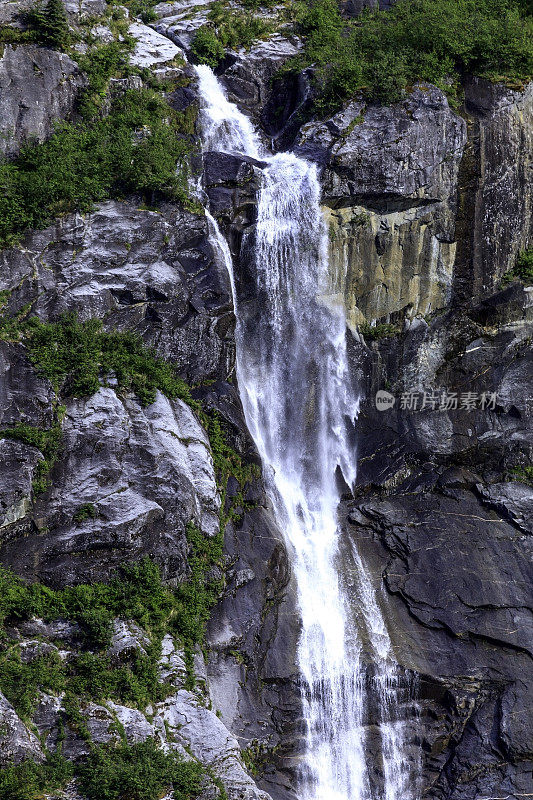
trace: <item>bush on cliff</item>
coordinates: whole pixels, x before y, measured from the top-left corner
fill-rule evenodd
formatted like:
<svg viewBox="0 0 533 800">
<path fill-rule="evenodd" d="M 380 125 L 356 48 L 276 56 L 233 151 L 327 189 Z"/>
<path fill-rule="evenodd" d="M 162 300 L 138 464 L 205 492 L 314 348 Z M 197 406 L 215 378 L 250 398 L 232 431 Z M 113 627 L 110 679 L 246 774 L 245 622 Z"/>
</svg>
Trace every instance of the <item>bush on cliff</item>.
<svg viewBox="0 0 533 800">
<path fill-rule="evenodd" d="M 326 114 L 337 109 L 358 91 L 362 91 L 368 99 L 385 103 L 398 102 L 409 87 L 418 80 L 430 82 L 453 95 L 461 75 L 468 72 L 493 79 L 528 80 L 533 74 L 533 18 L 525 5 L 515 0 L 400 0 L 388 11 L 366 9 L 356 20 L 346 21 L 342 19 L 336 0 L 310 0 L 298 15 L 298 28 L 305 38 L 304 53 L 292 60 L 289 68 L 297 70 L 314 65 L 317 88 L 316 109 Z"/>
<path fill-rule="evenodd" d="M 200 27 L 196 33 L 191 45 L 191 49 L 198 63 L 206 64 L 215 69 L 225 56 L 225 48 L 236 50 L 242 47 L 247 49 L 257 40 L 269 34 L 273 29 L 273 25 L 267 20 L 253 14 L 228 9 L 220 0 L 216 0 L 212 4 L 208 15 L 209 23 Z"/>
<path fill-rule="evenodd" d="M 77 210 L 88 211 L 95 202 L 111 197 L 122 197 L 130 193 L 142 194 L 151 205 L 160 197 L 187 200 L 187 156 L 191 148 L 188 137 L 182 134 L 182 118 L 151 90 L 135 91 L 131 90 L 115 98 L 109 116 L 78 124 L 60 123 L 51 139 L 45 143 L 26 146 L 16 160 L 0 162 L 0 246 L 11 243 L 27 229 L 46 227 L 60 214 Z"/>
</svg>

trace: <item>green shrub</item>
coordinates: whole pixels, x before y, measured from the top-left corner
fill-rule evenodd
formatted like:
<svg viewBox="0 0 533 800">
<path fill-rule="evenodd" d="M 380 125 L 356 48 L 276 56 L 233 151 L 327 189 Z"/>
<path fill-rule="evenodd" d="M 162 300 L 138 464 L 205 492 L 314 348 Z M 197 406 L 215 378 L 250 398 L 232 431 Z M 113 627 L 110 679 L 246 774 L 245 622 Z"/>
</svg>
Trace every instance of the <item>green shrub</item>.
<svg viewBox="0 0 533 800">
<path fill-rule="evenodd" d="M 25 341 L 31 361 L 39 373 L 51 381 L 58 393 L 80 397 L 94 394 L 100 388 L 100 375 L 105 377 L 111 373 L 115 376 L 119 389 L 134 392 L 143 406 L 153 403 L 157 389 L 170 398 L 180 398 L 195 408 L 189 389 L 183 380 L 177 376 L 172 365 L 157 356 L 155 352 L 145 346 L 137 334 L 130 332 L 104 332 L 101 321 L 96 319 L 80 322 L 75 314 L 66 314 L 58 322 L 44 323 L 33 317 L 27 324 Z"/>
<path fill-rule="evenodd" d="M 206 537 L 191 522 L 187 527 L 186 534 L 189 547 L 187 558 L 190 570 L 190 577 L 176 589 L 176 597 L 177 601 L 174 627 L 180 638 L 191 647 L 203 641 L 205 626 L 209 618 L 211 609 L 218 599 L 223 587 L 222 571 L 223 565 L 223 537 L 222 532 L 212 537 Z M 212 578 L 213 569 L 218 566 L 219 569 Z"/>
<path fill-rule="evenodd" d="M 525 81 L 533 75 L 533 20 L 530 9 L 514 0 L 401 0 L 388 11 L 366 10 L 352 22 L 343 22 L 336 0 L 312 0 L 303 6 L 298 18 L 299 29 L 305 37 L 305 51 L 286 67 L 298 70 L 314 64 L 317 87 L 316 110 L 322 113 L 333 112 L 360 90 L 371 100 L 389 103 L 399 101 L 408 88 L 418 80 L 430 82 L 453 95 L 461 74 L 468 72 L 492 78 Z"/>
<path fill-rule="evenodd" d="M 7 429 L 0 431 L 0 437 L 14 439 L 39 449 L 45 458 L 38 462 L 35 468 L 33 483 L 33 489 L 36 495 L 46 491 L 49 485 L 49 473 L 56 461 L 60 451 L 61 435 L 61 422 L 65 409 L 59 406 L 56 410 L 56 420 L 50 429 L 42 429 L 30 426 L 24 423 L 19 424 Z"/>
<path fill-rule="evenodd" d="M 65 689 L 66 683 L 66 672 L 65 665 L 58 653 L 52 653 L 38 657 L 26 664 L 21 661 L 19 653 L 10 651 L 0 654 L 0 689 L 6 697 L 12 704 L 23 719 L 30 719 L 41 691 L 57 694 Z"/>
<path fill-rule="evenodd" d="M 199 28 L 195 35 L 190 48 L 198 61 L 215 69 L 225 56 L 225 48 L 235 49 L 248 48 L 257 40 L 269 34 L 273 29 L 272 23 L 250 13 L 228 9 L 222 2 L 217 1 L 211 4 L 208 17 L 209 23 Z"/>
<path fill-rule="evenodd" d="M 131 16 L 140 18 L 146 24 L 153 22 L 157 19 L 157 15 L 154 10 L 154 6 L 158 4 L 161 0 L 124 0 L 123 5 L 129 9 Z"/>
<path fill-rule="evenodd" d="M 533 283 L 533 248 L 530 248 L 518 254 L 514 267 L 503 275 L 501 281 L 503 285 L 505 285 L 515 280 L 519 280 L 529 284 Z"/>
<path fill-rule="evenodd" d="M 82 115 L 89 120 L 98 114 L 107 89 L 110 78 L 122 73 L 127 67 L 129 60 L 129 54 L 133 46 L 133 40 L 127 39 L 123 41 L 114 41 L 98 45 L 92 48 L 88 53 L 77 56 L 78 65 L 88 77 L 88 86 L 80 92 L 79 109 Z"/>
<path fill-rule="evenodd" d="M 87 503 L 80 506 L 73 516 L 73 522 L 80 524 L 90 519 L 94 519 L 98 517 L 98 512 L 93 503 Z"/>
<path fill-rule="evenodd" d="M 215 69 L 225 56 L 224 47 L 218 38 L 214 29 L 209 25 L 204 25 L 197 30 L 191 44 L 191 51 L 198 62 L 209 66 Z"/>
<path fill-rule="evenodd" d="M 108 584 L 83 584 L 54 591 L 39 583 L 27 585 L 10 571 L 0 566 L 0 625 L 7 620 L 15 621 L 35 616 L 49 621 L 61 618 L 78 622 L 84 630 L 88 646 L 99 648 L 104 647 L 109 643 L 110 623 L 116 617 L 132 619 L 149 631 L 161 631 L 175 606 L 172 592 L 162 584 L 159 570 L 153 562 L 146 558 L 138 563 L 124 566 L 116 577 Z"/>
<path fill-rule="evenodd" d="M 118 747 L 94 747 L 85 763 L 78 768 L 78 781 L 81 792 L 90 800 L 157 800 L 170 790 L 174 791 L 174 800 L 193 800 L 199 794 L 205 770 L 196 762 L 184 762 L 174 752 L 164 753 L 152 738 L 132 745 L 122 744 Z"/>
<path fill-rule="evenodd" d="M 358 326 L 360 332 L 366 340 L 371 341 L 394 336 L 400 332 L 398 326 L 389 323 L 379 324 L 372 326 L 365 322 Z"/>
<path fill-rule="evenodd" d="M 180 117 L 156 93 L 149 90 L 129 90 L 114 100 L 108 117 L 78 124 L 64 123 L 58 125 L 56 131 L 48 142 L 25 147 L 15 161 L 0 161 L 0 244 L 12 244 L 27 228 L 44 228 L 60 214 L 76 210 L 89 211 L 94 202 L 140 192 L 153 206 L 158 196 L 186 200 L 187 156 L 191 148 L 187 137 L 181 136 Z"/>
<path fill-rule="evenodd" d="M 71 763 L 62 757 L 60 753 L 49 755 L 45 763 L 36 763 L 30 760 L 25 761 L 18 765 L 6 766 L 0 770 L 0 797 L 4 800 L 37 800 L 42 798 L 45 790 L 50 791 L 62 788 L 72 778 L 74 769 Z"/>
</svg>

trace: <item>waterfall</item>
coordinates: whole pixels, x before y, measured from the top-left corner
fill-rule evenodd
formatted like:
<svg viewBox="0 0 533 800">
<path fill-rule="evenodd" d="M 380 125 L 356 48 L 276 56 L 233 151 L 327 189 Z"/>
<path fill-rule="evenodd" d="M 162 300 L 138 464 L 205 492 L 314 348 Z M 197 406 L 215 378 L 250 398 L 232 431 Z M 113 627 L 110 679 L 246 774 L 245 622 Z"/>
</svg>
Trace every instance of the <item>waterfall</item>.
<svg viewBox="0 0 533 800">
<path fill-rule="evenodd" d="M 355 545 L 351 544 L 357 582 L 355 592 L 360 605 L 356 624 L 339 578 L 337 510 L 340 498 L 339 479 L 350 487 L 355 479 L 353 424 L 358 412 L 358 398 L 351 382 L 346 349 L 346 323 L 343 309 L 329 300 L 327 232 L 320 208 L 320 189 L 316 166 L 290 153 L 268 155 L 250 121 L 227 98 L 209 67 L 198 66 L 204 149 L 243 154 L 265 161 L 255 227 L 248 250 L 253 253 L 255 286 L 254 296 L 241 301 L 236 290 L 231 255 L 214 219 L 209 215 L 213 233 L 230 272 L 236 313 L 237 377 L 247 423 L 262 459 L 267 487 L 280 528 L 284 532 L 297 584 L 302 626 L 298 652 L 305 731 L 305 747 L 297 790 L 301 800 L 412 800 L 402 750 L 403 726 L 394 716 L 398 686 L 390 642 L 371 581 Z M 379 711 L 378 727 L 381 742 L 380 787 L 371 782 L 367 753 L 365 717 L 368 692 L 376 698 Z M 362 632 L 370 646 L 374 671 L 369 675 L 362 660 Z"/>
</svg>

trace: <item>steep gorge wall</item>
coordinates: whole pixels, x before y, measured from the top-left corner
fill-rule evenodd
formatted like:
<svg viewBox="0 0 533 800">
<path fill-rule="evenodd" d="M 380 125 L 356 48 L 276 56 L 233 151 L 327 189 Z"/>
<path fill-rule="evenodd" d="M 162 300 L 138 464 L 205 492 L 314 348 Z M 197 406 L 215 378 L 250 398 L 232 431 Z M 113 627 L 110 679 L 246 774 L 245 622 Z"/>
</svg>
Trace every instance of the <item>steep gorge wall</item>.
<svg viewBox="0 0 533 800">
<path fill-rule="evenodd" d="M 490 295 L 531 238 L 531 86 L 523 93 L 474 81 L 467 86 L 463 116 L 451 111 L 441 91 L 421 85 L 403 104 L 389 108 L 352 106 L 327 122 L 305 125 L 297 137 L 298 152 L 317 161 L 321 168 L 336 298 L 346 305 L 351 329 L 364 320 L 406 322 L 401 336 L 367 343 L 358 334 L 350 338 L 353 369 L 364 396 L 358 424 L 359 488 L 342 510 L 344 542 L 356 536 L 376 584 L 384 587 L 383 601 L 397 658 L 409 681 L 416 675 L 418 711 L 410 698 L 405 707 L 412 757 L 423 748 L 422 796 L 436 800 L 461 800 L 530 794 L 531 731 L 527 719 L 531 656 L 527 644 L 531 613 L 529 560 L 531 492 L 526 483 L 508 480 L 510 469 L 531 464 L 531 297 L 520 284 Z M 147 409 L 111 382 L 89 399 L 68 399 L 62 430 L 63 449 L 50 475 L 51 489 L 35 497 L 31 483 L 41 457 L 36 447 L 3 438 L 1 561 L 27 579 L 58 585 L 108 579 L 115 567 L 149 554 L 172 586 L 188 576 L 187 524 L 193 520 L 206 537 L 216 532 L 220 502 L 241 504 L 226 529 L 226 587 L 208 625 L 208 666 L 197 651 L 194 669 L 211 696 L 192 696 L 186 687 L 184 654 L 167 640 L 159 668 L 175 692 L 155 709 L 141 711 L 122 704 L 89 704 L 83 709 L 95 742 L 113 741 L 117 717 L 131 742 L 153 735 L 188 748 L 222 780 L 231 799 L 263 797 L 243 768 L 240 744 L 259 784 L 277 800 L 293 797 L 293 778 L 302 736 L 293 662 L 298 624 L 288 557 L 258 477 L 247 481 L 243 490 L 231 479 L 224 499 L 216 485 L 209 439 L 188 405 L 161 395 Z M 9 293 L 5 314 L 16 315 L 28 307 L 44 321 L 73 310 L 83 319 L 100 318 L 106 330 L 135 330 L 197 388 L 195 396 L 221 416 L 232 446 L 250 464 L 258 461 L 243 419 L 234 378 L 234 323 L 228 278 L 204 217 L 169 203 L 152 212 L 133 200 L 100 204 L 91 214 L 65 216 L 45 231 L 28 234 L 19 247 L 1 252 L 1 288 Z M 5 65 L 21 61 L 17 82 L 6 81 L 3 97 L 14 109 L 6 141 L 20 143 L 26 135 L 48 136 L 53 118 L 67 114 L 84 79 L 73 67 L 57 76 L 64 57 L 34 46 L 5 49 Z M 203 183 L 236 257 L 238 277 L 246 291 L 249 262 L 241 249 L 243 231 L 252 232 L 261 165 L 222 154 L 207 154 L 203 164 Z M 2 429 L 23 421 L 45 429 L 52 424 L 56 399 L 51 383 L 36 374 L 20 341 L 2 342 Z M 270 76 L 298 44 L 277 38 L 230 66 L 224 79 L 236 98 L 260 121 L 271 107 Z M 435 411 L 377 413 L 372 399 L 384 386 L 395 393 L 444 385 L 451 390 L 496 391 L 497 408 L 473 414 Z M 37 740 L 6 703 L 0 712 L 15 734 L 0 741 L 1 758 L 42 757 Z M 51 62 L 42 79 L 52 101 L 38 116 L 27 111 L 26 64 Z M 62 649 L 77 653 L 78 634 L 33 622 L 15 632 L 20 644 L 63 639 Z M 41 697 L 33 722 L 50 743 L 63 711 L 56 697 Z M 143 646 L 142 634 L 117 630 L 114 646 L 126 637 L 131 651 Z M 88 502 L 98 508 L 98 517 L 75 521 L 76 512 Z M 68 733 L 72 758 L 85 752 L 75 730 Z M 303 97 L 285 96 L 288 118 Z M 427 321 L 421 317 L 443 308 L 445 313 Z M 349 548 L 345 547 L 346 576 L 349 580 Z"/>
</svg>

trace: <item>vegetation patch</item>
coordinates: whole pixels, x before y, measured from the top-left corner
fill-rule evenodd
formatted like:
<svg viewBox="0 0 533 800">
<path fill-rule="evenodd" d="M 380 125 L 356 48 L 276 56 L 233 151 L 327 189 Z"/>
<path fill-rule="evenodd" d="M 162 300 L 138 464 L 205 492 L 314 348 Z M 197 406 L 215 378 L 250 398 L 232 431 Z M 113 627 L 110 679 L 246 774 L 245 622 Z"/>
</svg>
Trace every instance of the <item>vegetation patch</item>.
<svg viewBox="0 0 533 800">
<path fill-rule="evenodd" d="M 317 94 L 314 108 L 320 114 L 332 113 L 361 91 L 370 100 L 388 104 L 399 101 L 416 81 L 426 81 L 436 85 L 452 98 L 457 97 L 460 77 L 467 72 L 497 80 L 508 80 L 520 84 L 533 76 L 533 19 L 530 5 L 519 0 L 400 0 L 388 11 L 366 9 L 355 20 L 343 21 L 336 0 L 311 0 L 301 6 L 297 14 L 297 29 L 305 38 L 304 53 L 293 59 L 285 69 L 297 71 L 314 65 Z"/>
<path fill-rule="evenodd" d="M 145 346 L 139 336 L 132 332 L 106 332 L 98 318 L 81 323 L 76 314 L 70 313 L 62 316 L 58 321 L 45 323 L 36 318 L 15 320 L 0 331 L 0 338 L 22 340 L 27 348 L 29 357 L 38 374 L 49 379 L 58 395 L 81 397 L 93 395 L 109 375 L 113 375 L 119 390 L 134 392 L 143 407 L 154 402 L 157 389 L 170 398 L 180 398 L 194 408 L 200 408 L 192 397 L 188 386 L 176 373 L 172 365 L 157 356 L 153 350 Z M 46 456 L 43 446 L 50 433 L 20 425 L 4 432 L 5 435 L 20 439 L 40 448 Z"/>
<path fill-rule="evenodd" d="M 47 46 L 57 50 L 65 50 L 70 43 L 71 39 L 67 16 L 62 0 L 49 0 L 43 5 L 38 3 L 32 8 L 20 14 L 21 20 L 26 27 L 24 30 L 5 25 L 0 27 L 0 43 L 18 44 L 33 43 Z"/>
<path fill-rule="evenodd" d="M 199 794 L 205 771 L 199 763 L 191 761 L 185 762 L 173 752 L 164 753 L 153 739 L 131 745 L 124 743 L 117 747 L 94 747 L 87 760 L 78 770 L 78 783 L 82 794 L 90 800 L 157 800 L 170 791 L 173 791 L 174 800 L 192 800 Z"/>
<path fill-rule="evenodd" d="M 221 0 L 216 0 L 211 4 L 208 16 L 209 23 L 199 28 L 191 44 L 191 50 L 198 62 L 216 68 L 225 56 L 225 48 L 233 49 L 248 48 L 258 39 L 263 38 L 273 32 L 275 25 L 270 21 L 257 16 L 252 13 L 229 9 Z"/>
<path fill-rule="evenodd" d="M 505 273 L 502 278 L 502 284 L 504 285 L 510 283 L 515 280 L 519 280 L 529 285 L 533 284 L 533 248 L 528 248 L 528 249 L 520 253 L 517 258 L 513 269 Z"/>
<path fill-rule="evenodd" d="M 0 797 L 4 800 L 36 800 L 42 798 L 45 791 L 59 790 L 72 778 L 74 771 L 73 765 L 58 753 L 49 755 L 45 763 L 36 763 L 30 760 L 26 760 L 19 765 L 8 766 L 0 769 Z"/>
<path fill-rule="evenodd" d="M 360 332 L 367 341 L 372 341 L 391 337 L 397 335 L 400 331 L 398 326 L 390 323 L 379 324 L 372 326 L 365 322 L 358 326 Z"/>
<path fill-rule="evenodd" d="M 73 520 L 76 524 L 80 524 L 90 519 L 94 519 L 98 517 L 98 512 L 93 503 L 87 503 L 80 506 L 73 516 Z"/>
<path fill-rule="evenodd" d="M 55 409 L 56 420 L 50 429 L 41 429 L 22 423 L 0 431 L 0 438 L 8 438 L 20 441 L 41 451 L 43 458 L 36 465 L 32 484 L 34 493 L 39 494 L 45 491 L 49 485 L 49 473 L 56 461 L 60 451 L 61 435 L 61 422 L 66 408 L 62 406 Z"/>
<path fill-rule="evenodd" d="M 525 466 L 523 467 L 519 466 L 510 470 L 509 475 L 509 479 L 525 483 L 533 487 L 533 466 Z"/>
<path fill-rule="evenodd" d="M 46 143 L 26 146 L 15 161 L 2 160 L 0 164 L 0 245 L 12 244 L 28 229 L 46 227 L 59 215 L 77 210 L 84 212 L 91 210 L 94 203 L 111 197 L 120 198 L 130 194 L 139 194 L 152 206 L 162 198 L 188 201 L 187 184 L 188 164 L 186 156 L 191 152 L 190 138 L 182 129 L 182 116 L 175 112 L 155 91 L 145 89 L 137 91 L 129 90 L 114 99 L 108 116 L 74 124 L 65 122 L 57 125 L 55 133 Z"/>
</svg>

